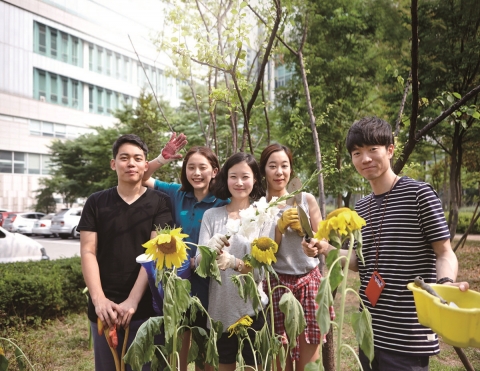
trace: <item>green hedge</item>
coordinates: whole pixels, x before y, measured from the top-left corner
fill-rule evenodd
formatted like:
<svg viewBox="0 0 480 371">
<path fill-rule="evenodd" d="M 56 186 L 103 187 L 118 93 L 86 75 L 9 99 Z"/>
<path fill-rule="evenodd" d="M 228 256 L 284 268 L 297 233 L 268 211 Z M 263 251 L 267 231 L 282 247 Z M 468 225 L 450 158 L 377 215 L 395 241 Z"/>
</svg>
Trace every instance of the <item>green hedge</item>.
<svg viewBox="0 0 480 371">
<path fill-rule="evenodd" d="M 30 324 L 39 324 L 44 320 L 55 318 L 70 312 L 80 312 L 86 310 L 86 298 L 82 291 L 86 286 L 82 275 L 80 257 L 48 261 L 12 263 L 0 264 L 0 327 L 16 325 L 20 322 Z"/>
<path fill-rule="evenodd" d="M 464 234 L 467 229 L 470 223 L 473 213 L 471 212 L 459 212 L 459 219 L 456 232 L 458 233 L 456 234 Z M 480 234 L 480 218 L 479 218 L 470 231 L 469 234 Z M 448 211 L 445 215 L 448 222 Z"/>
</svg>

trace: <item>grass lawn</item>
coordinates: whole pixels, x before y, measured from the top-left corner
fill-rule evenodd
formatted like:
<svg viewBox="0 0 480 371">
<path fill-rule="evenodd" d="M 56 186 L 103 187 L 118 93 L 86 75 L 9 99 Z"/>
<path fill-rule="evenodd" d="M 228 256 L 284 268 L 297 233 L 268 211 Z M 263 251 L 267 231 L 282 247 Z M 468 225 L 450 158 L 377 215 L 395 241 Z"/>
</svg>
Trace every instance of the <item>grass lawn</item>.
<svg viewBox="0 0 480 371">
<path fill-rule="evenodd" d="M 5 337 L 10 339 L 20 346 L 34 366 L 36 371 L 94 371 L 93 356 L 93 351 L 88 348 L 88 331 L 86 314 L 72 314 L 60 319 L 47 322 L 39 328 L 0 329 L 0 337 Z M 458 250 L 457 255 L 459 262 L 459 273 L 458 280 L 468 281 L 472 290 L 480 291 L 480 241 L 469 241 L 464 248 Z M 431 358 L 430 371 L 455 371 L 465 370 L 453 348 L 441 342 L 441 354 Z M 475 369 L 480 371 L 480 349 L 467 348 L 463 350 Z M 350 325 L 350 316 L 346 315 L 347 320 L 344 329 L 343 337 L 353 348 L 357 349 L 354 334 Z M 355 366 L 353 356 L 345 352 L 342 356 L 342 371 L 359 369 Z M 12 348 L 5 343 L 1 344 L 5 349 L 6 356 L 10 361 L 9 371 L 20 370 L 13 360 Z M 347 313 L 353 313 L 359 307 L 353 295 L 349 295 L 347 304 Z M 349 287 L 358 288 L 358 277 L 352 273 L 349 277 Z M 194 369 L 192 364 L 189 371 Z M 336 299 L 338 303 L 339 294 Z"/>
</svg>

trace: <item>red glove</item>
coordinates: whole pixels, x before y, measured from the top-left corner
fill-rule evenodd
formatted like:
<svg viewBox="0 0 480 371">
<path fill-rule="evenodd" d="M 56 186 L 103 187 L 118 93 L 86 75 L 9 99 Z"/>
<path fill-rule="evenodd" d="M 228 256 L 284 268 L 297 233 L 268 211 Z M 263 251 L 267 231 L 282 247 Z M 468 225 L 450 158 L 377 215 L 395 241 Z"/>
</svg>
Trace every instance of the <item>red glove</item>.
<svg viewBox="0 0 480 371">
<path fill-rule="evenodd" d="M 182 158 L 182 155 L 178 152 L 188 143 L 185 135 L 182 133 L 177 137 L 174 131 L 170 139 L 161 151 L 161 154 L 157 157 L 157 161 L 161 164 L 164 165 L 169 162 L 173 161 L 173 160 Z"/>
</svg>

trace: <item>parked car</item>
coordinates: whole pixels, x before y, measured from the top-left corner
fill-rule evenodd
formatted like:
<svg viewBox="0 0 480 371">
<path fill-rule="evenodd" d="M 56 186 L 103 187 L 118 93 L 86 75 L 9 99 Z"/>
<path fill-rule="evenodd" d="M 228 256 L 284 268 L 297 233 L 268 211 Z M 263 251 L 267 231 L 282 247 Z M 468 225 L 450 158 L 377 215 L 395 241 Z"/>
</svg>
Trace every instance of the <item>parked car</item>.
<svg viewBox="0 0 480 371">
<path fill-rule="evenodd" d="M 66 239 L 70 237 L 74 238 L 79 237 L 79 232 L 77 232 L 76 228 L 80 220 L 82 208 L 69 208 L 67 209 L 63 209 L 55 215 L 52 219 L 50 230 L 51 232 L 59 235 L 61 239 Z"/>
<path fill-rule="evenodd" d="M 17 214 L 20 212 L 4 211 L 0 211 L 0 226 L 3 226 L 3 223 L 7 217 L 11 214 Z"/>
<path fill-rule="evenodd" d="M 39 220 L 36 220 L 32 229 L 32 234 L 35 235 L 41 235 L 45 237 L 49 237 L 54 236 L 57 234 L 53 234 L 50 229 L 51 225 L 52 218 L 53 218 L 55 214 L 51 212 L 51 214 L 46 215 Z"/>
<path fill-rule="evenodd" d="M 0 263 L 4 263 L 24 261 L 29 261 L 48 260 L 49 258 L 44 247 L 41 244 L 27 236 L 17 233 L 12 233 L 1 227 L 0 228 Z"/>
<path fill-rule="evenodd" d="M 7 217 L 3 223 L 3 227 L 10 232 L 17 232 L 25 234 L 31 234 L 33 226 L 35 221 L 40 219 L 47 214 L 39 212 L 25 212 L 23 213 L 15 213 L 11 214 Z"/>
</svg>

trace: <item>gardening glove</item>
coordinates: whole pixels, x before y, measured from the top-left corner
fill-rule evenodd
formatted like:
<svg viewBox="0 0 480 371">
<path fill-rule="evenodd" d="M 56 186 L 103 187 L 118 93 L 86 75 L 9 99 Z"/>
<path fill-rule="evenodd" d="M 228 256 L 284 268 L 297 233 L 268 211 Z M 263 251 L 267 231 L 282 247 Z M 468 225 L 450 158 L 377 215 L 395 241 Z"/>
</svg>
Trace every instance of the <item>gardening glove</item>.
<svg viewBox="0 0 480 371">
<path fill-rule="evenodd" d="M 212 236 L 212 238 L 207 242 L 206 246 L 217 252 L 218 255 L 222 254 L 222 250 L 224 246 L 228 246 L 230 245 L 226 236 L 222 234 L 218 233 L 217 233 Z"/>
<path fill-rule="evenodd" d="M 218 267 L 222 270 L 226 270 L 228 268 L 234 269 L 235 268 L 236 260 L 235 256 L 231 254 L 224 250 L 221 254 L 217 255 L 216 259 Z"/>
<path fill-rule="evenodd" d="M 299 236 L 303 236 L 304 234 L 299 220 L 298 213 L 296 208 L 290 208 L 285 211 L 277 222 L 277 226 L 280 232 L 284 234 L 286 229 L 289 227 L 293 230 L 296 231 Z"/>
<path fill-rule="evenodd" d="M 174 131 L 170 139 L 162 150 L 160 155 L 156 159 L 162 166 L 174 160 L 182 158 L 182 155 L 177 152 L 182 149 L 187 143 L 186 137 L 183 133 L 176 137 L 176 133 Z"/>
</svg>

